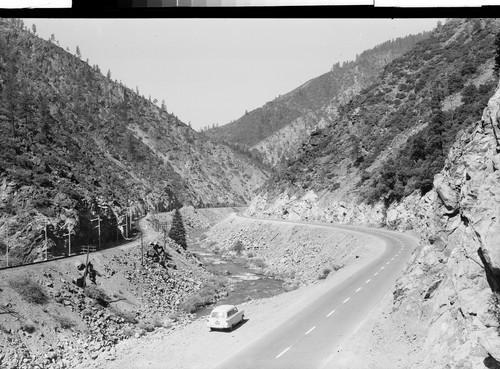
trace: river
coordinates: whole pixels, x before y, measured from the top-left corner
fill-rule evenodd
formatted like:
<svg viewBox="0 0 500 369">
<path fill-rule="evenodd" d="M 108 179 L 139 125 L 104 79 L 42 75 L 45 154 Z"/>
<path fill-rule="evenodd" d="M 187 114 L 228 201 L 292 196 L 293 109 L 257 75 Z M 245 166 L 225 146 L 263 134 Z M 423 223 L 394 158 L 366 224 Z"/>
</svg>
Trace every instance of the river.
<svg viewBox="0 0 500 369">
<path fill-rule="evenodd" d="M 201 247 L 196 243 L 189 246 L 190 250 L 199 257 L 199 258 L 208 269 L 213 271 L 217 274 L 227 276 L 230 283 L 229 288 L 229 292 L 227 296 L 217 301 L 216 305 L 227 304 L 238 305 L 246 301 L 274 296 L 284 292 L 283 281 L 272 278 L 262 274 L 258 271 L 250 268 L 243 264 L 223 258 L 223 255 L 217 254 Z M 203 316 L 208 315 L 214 306 L 208 306 L 195 312 L 197 316 Z"/>
</svg>

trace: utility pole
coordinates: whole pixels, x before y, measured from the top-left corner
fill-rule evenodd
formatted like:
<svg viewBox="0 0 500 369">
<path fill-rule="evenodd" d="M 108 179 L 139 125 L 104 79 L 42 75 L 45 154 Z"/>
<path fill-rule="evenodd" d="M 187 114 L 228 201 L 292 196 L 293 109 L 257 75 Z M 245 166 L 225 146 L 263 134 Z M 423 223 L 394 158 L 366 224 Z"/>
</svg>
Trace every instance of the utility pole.
<svg viewBox="0 0 500 369">
<path fill-rule="evenodd" d="M 46 220 L 45 229 L 45 260 L 48 260 L 48 252 L 47 231 L 48 222 Z"/>
<path fill-rule="evenodd" d="M 68 227 L 68 233 L 63 236 L 68 236 L 68 255 L 71 255 L 71 234 L 74 234 L 73 230 L 70 230 L 69 228 L 69 224 Z"/>
<path fill-rule="evenodd" d="M 129 229 L 129 233 L 132 233 L 132 228 L 133 216 L 132 209 L 129 209 L 130 214 L 129 215 L 130 226 Z"/>
<path fill-rule="evenodd" d="M 6 257 L 7 267 L 9 267 L 9 245 L 8 234 L 8 230 L 7 225 L 5 231 L 6 248 Z"/>
<path fill-rule="evenodd" d="M 100 226 L 101 222 L 100 215 L 98 215 L 98 217 L 94 219 L 91 220 L 92 222 L 96 220 L 98 221 L 98 225 L 95 227 L 98 228 L 98 246 L 100 250 L 101 248 L 101 228 Z"/>
<path fill-rule="evenodd" d="M 125 237 L 128 238 L 128 223 L 127 216 L 128 218 L 128 213 L 126 210 L 125 215 Z"/>
<path fill-rule="evenodd" d="M 166 249 L 167 230 L 167 221 L 166 221 L 162 223 L 163 236 L 164 242 L 164 248 Z"/>
<path fill-rule="evenodd" d="M 141 230 L 140 234 L 141 240 L 141 266 L 145 265 L 144 264 L 144 258 L 143 241 L 143 234 Z"/>
</svg>

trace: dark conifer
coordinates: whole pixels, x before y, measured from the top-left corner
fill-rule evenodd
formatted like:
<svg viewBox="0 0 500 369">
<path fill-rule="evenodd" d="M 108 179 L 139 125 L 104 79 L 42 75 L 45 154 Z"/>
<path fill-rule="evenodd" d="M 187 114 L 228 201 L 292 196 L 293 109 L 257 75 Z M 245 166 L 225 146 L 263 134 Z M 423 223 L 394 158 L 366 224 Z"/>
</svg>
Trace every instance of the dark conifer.
<svg viewBox="0 0 500 369">
<path fill-rule="evenodd" d="M 172 225 L 170 230 L 168 236 L 173 240 L 185 250 L 187 249 L 186 238 L 186 234 L 181 215 L 177 207 L 173 216 Z"/>
</svg>

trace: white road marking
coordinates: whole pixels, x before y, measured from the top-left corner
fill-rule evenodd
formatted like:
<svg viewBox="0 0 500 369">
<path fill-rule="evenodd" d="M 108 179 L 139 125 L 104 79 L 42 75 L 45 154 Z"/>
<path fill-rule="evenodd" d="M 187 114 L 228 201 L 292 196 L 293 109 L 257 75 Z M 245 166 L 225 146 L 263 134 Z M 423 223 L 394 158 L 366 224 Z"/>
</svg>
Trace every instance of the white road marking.
<svg viewBox="0 0 500 369">
<path fill-rule="evenodd" d="M 390 263 L 390 261 L 385 264 L 387 265 L 391 264 Z"/>
<path fill-rule="evenodd" d="M 336 310 L 332 310 L 326 317 L 328 317 L 333 314 Z"/>
<path fill-rule="evenodd" d="M 344 304 L 351 299 L 350 298 L 349 296 L 348 298 L 343 301 L 343 305 Z"/>
<path fill-rule="evenodd" d="M 369 279 L 364 283 L 366 284 L 370 283 L 371 279 Z"/>
<path fill-rule="evenodd" d="M 378 272 L 377 272 L 373 275 L 376 276 L 378 275 Z"/>
<path fill-rule="evenodd" d="M 304 334 L 307 335 L 315 329 L 316 327 L 315 326 L 313 327 L 308 331 Z"/>
<path fill-rule="evenodd" d="M 381 270 L 385 269 L 384 265 L 383 267 L 382 265 Z"/>
<path fill-rule="evenodd" d="M 288 351 L 291 347 L 289 347 L 287 348 L 278 355 L 276 356 L 276 360 L 277 359 Z"/>
<path fill-rule="evenodd" d="M 356 293 L 360 291 L 362 288 L 361 287 L 359 288 L 355 291 Z"/>
</svg>

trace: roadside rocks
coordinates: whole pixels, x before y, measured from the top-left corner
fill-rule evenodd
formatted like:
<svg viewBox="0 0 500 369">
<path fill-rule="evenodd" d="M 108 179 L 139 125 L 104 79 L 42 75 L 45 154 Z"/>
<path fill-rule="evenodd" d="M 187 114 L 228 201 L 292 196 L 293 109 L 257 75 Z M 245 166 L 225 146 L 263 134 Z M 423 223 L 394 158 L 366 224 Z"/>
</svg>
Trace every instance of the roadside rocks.
<svg viewBox="0 0 500 369">
<path fill-rule="evenodd" d="M 90 258 L 95 272 L 95 279 L 86 279 L 86 288 L 79 288 L 74 282 L 83 275 L 84 262 L 67 261 L 55 266 L 40 267 L 40 273 L 33 272 L 33 279 L 46 289 L 49 300 L 48 304 L 37 306 L 20 305 L 10 298 L 5 309 L 16 312 L 21 311 L 19 318 L 24 325 L 20 327 L 15 318 L 6 328 L 0 324 L 0 368 L 18 369 L 39 368 L 50 369 L 96 367 L 96 360 L 105 363 L 116 359 L 115 347 L 118 342 L 131 337 L 141 337 L 157 329 L 170 330 L 189 323 L 193 316 L 179 312 L 179 305 L 200 289 L 202 282 L 209 277 L 209 273 L 199 266 L 199 261 L 187 252 L 177 253 L 175 244 L 169 240 L 165 249 L 170 257 L 163 265 L 154 258 L 147 256 L 149 246 L 145 247 L 143 265 L 141 248 L 134 248 L 129 251 L 118 251 L 112 254 L 91 254 Z M 2 300 L 8 292 L 2 284 L 0 291 Z M 33 321 L 24 321 L 27 316 L 34 316 Z M 1 315 L 7 318 L 11 315 Z"/>
</svg>

